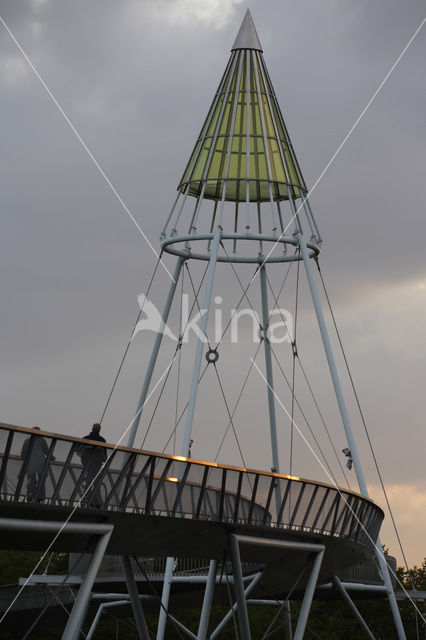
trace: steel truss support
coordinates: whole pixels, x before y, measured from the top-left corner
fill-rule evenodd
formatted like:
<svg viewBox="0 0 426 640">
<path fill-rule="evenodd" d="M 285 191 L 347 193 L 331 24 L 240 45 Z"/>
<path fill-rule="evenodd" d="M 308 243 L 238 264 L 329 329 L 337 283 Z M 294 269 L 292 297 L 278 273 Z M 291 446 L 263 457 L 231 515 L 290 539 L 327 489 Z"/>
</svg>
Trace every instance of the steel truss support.
<svg viewBox="0 0 426 640">
<path fill-rule="evenodd" d="M 337 369 L 322 309 L 313 274 L 306 241 L 302 233 L 298 233 L 297 235 L 315 311 L 334 389 L 341 417 L 354 465 L 355 471 L 362 496 L 369 497 L 369 496 L 349 418 Z M 376 542 L 376 555 L 384 583 L 387 588 L 388 597 L 397 633 L 399 640 L 407 640 L 402 623 L 387 564 L 383 556 L 379 537 Z"/>
<path fill-rule="evenodd" d="M 120 555 L 120 560 L 132 606 L 134 616 L 140 640 L 150 640 L 149 634 L 138 591 L 130 561 L 128 556 Z"/>
<path fill-rule="evenodd" d="M 384 585 L 368 584 L 360 583 L 344 582 L 340 581 L 343 587 L 347 591 L 361 591 L 366 592 L 387 594 L 387 589 Z M 333 584 L 329 581 L 328 583 L 322 584 L 317 588 L 320 590 L 330 590 L 334 588 Z"/>
<path fill-rule="evenodd" d="M 103 525 L 111 528 L 110 530 L 102 535 L 95 549 L 85 578 L 80 588 L 62 637 L 62 640 L 74 640 L 78 635 L 81 629 L 90 599 L 92 587 L 107 547 L 113 529 L 113 525 Z"/>
<path fill-rule="evenodd" d="M 170 596 L 171 584 L 176 583 L 199 584 L 206 584 L 206 588 L 202 611 L 199 626 L 198 635 L 200 635 L 200 627 L 202 632 L 207 633 L 208 618 L 211 610 L 211 601 L 215 584 L 223 584 L 227 581 L 225 576 L 219 578 L 216 573 L 217 565 L 216 561 L 212 560 L 210 564 L 209 572 L 207 576 L 173 576 L 176 560 L 175 558 L 167 558 L 163 582 L 163 589 L 156 636 L 157 640 L 162 640 L 164 636 L 167 619 L 169 617 L 188 634 L 192 633 L 177 620 L 168 614 L 167 609 Z M 228 620 L 232 614 L 231 610 L 223 625 L 222 622 L 210 637 L 214 638 L 222 627 Z M 248 594 L 254 586 L 253 581 L 248 588 Z M 261 574 L 260 573 L 256 581 L 260 578 Z M 203 611 L 205 616 L 203 620 Z"/>
<path fill-rule="evenodd" d="M 247 600 L 247 604 L 259 605 L 266 606 L 271 606 L 275 607 L 278 606 L 283 608 L 284 616 L 284 626 L 285 640 L 293 640 L 292 628 L 291 621 L 291 604 L 289 600 L 276 600 L 254 599 Z"/>
<path fill-rule="evenodd" d="M 206 640 L 207 636 L 208 626 L 213 599 L 216 578 L 217 564 L 217 560 L 211 560 L 208 573 L 204 597 L 198 630 L 197 640 Z"/>
<path fill-rule="evenodd" d="M 172 557 L 168 557 L 166 561 L 165 571 L 163 579 L 163 585 L 160 608 L 157 629 L 156 640 L 164 640 L 164 636 L 167 619 L 172 577 L 173 577 L 173 572 L 176 565 L 176 559 Z"/>
<path fill-rule="evenodd" d="M 346 602 L 353 613 L 364 630 L 370 640 L 375 640 L 375 639 L 368 626 L 359 612 L 353 601 L 350 597 L 346 590 L 337 576 L 333 576 L 333 583 L 345 602 Z"/>
<path fill-rule="evenodd" d="M 170 587 L 173 582 L 183 582 L 189 584 L 206 584 L 203 603 L 201 612 L 197 636 L 188 629 L 178 620 L 167 612 L 163 605 L 160 612 L 162 620 L 159 619 L 157 630 L 157 639 L 159 634 L 164 634 L 167 618 L 174 622 L 187 636 L 196 640 L 207 640 L 208 626 L 213 600 L 214 588 L 216 584 L 224 584 L 227 582 L 234 582 L 233 578 L 230 579 L 226 576 L 217 576 L 217 560 L 210 560 L 209 571 L 207 576 L 173 576 L 175 558 L 168 558 L 167 563 L 171 562 L 170 564 L 172 571 L 167 573 L 167 565 L 164 579 L 168 586 L 165 593 L 168 599 L 170 592 Z M 230 611 L 225 615 L 223 619 L 216 628 L 210 635 L 208 640 L 214 640 L 229 620 L 237 607 L 235 603 Z M 262 576 L 262 571 L 251 576 L 244 576 L 243 582 L 250 581 L 244 592 L 245 596 L 249 595 L 259 581 Z"/>
<path fill-rule="evenodd" d="M 192 640 L 197 640 L 197 636 L 192 632 L 184 625 L 177 619 L 173 616 L 169 614 L 169 617 L 172 622 Z"/>
<path fill-rule="evenodd" d="M 291 605 L 289 600 L 285 600 L 283 604 L 284 616 L 284 624 L 285 640 L 293 640 L 292 628 L 291 619 Z"/>
<path fill-rule="evenodd" d="M 102 602 L 99 606 L 88 633 L 85 640 L 91 640 L 95 632 L 98 623 L 104 609 L 106 608 L 118 606 L 128 605 L 131 598 L 129 594 L 117 593 L 92 593 L 92 600 L 110 600 L 110 602 Z M 157 597 L 148 595 L 139 595 L 139 600 L 148 600 L 155 601 Z"/>
<path fill-rule="evenodd" d="M 312 557 L 312 566 L 306 587 L 294 636 L 294 640 L 303 640 L 304 633 L 319 573 L 325 549 L 325 546 L 321 544 L 299 543 L 274 539 L 259 538 L 233 534 L 229 536 L 235 588 L 241 634 L 243 640 L 251 640 L 251 636 L 247 610 L 247 603 L 244 594 L 239 544 L 246 544 L 262 546 L 269 548 L 273 547 L 310 553 Z"/>
<path fill-rule="evenodd" d="M 223 628 L 228 622 L 237 609 L 237 604 L 235 602 L 231 608 L 211 634 L 210 636 L 210 640 L 214 640 Z M 260 572 L 253 576 L 251 581 L 244 591 L 245 599 L 249 595 L 259 581 L 263 574 Z"/>
<path fill-rule="evenodd" d="M 62 636 L 62 640 L 75 640 L 76 636 L 79 632 L 82 626 L 89 601 L 93 584 L 103 557 L 107 548 L 114 526 L 110 524 L 88 523 L 67 523 L 52 521 L 31 520 L 4 518 L 0 518 L 0 529 L 28 531 L 28 533 L 32 533 L 41 531 L 46 532 L 51 532 L 57 534 L 58 532 L 95 535 L 99 536 L 99 540 L 96 545 L 84 580 L 79 590 L 69 618 Z"/>
<path fill-rule="evenodd" d="M 268 606 L 278 606 L 283 608 L 284 614 L 284 624 L 285 640 L 293 640 L 291 621 L 291 604 L 289 600 L 276 600 L 254 599 L 247 600 L 247 604 L 259 605 Z"/>
<path fill-rule="evenodd" d="M 246 601 L 244 592 L 243 579 L 241 564 L 241 560 L 239 548 L 239 537 L 234 534 L 230 534 L 230 545 L 234 582 L 234 586 L 236 598 L 240 630 L 243 640 L 251 640 L 251 636 Z"/>
<path fill-rule="evenodd" d="M 125 600 L 127 604 L 130 600 L 130 595 L 125 593 L 107 593 L 100 592 L 96 593 L 92 593 L 91 600 L 104 600 L 108 601 Z M 143 594 L 139 594 L 139 599 L 142 600 L 155 602 L 158 601 L 157 596 Z"/>
<path fill-rule="evenodd" d="M 206 586 L 202 608 L 198 628 L 198 634 L 196 635 L 181 623 L 178 619 L 171 615 L 166 613 L 166 620 L 168 616 L 172 622 L 192 640 L 207 640 L 208 626 L 213 601 L 213 597 L 215 584 L 223 584 L 229 580 L 225 576 L 221 577 L 217 577 L 217 560 L 210 560 L 209 572 L 207 576 L 183 576 L 179 577 L 179 582 L 195 583 L 200 584 L 204 582 Z M 224 627 L 235 610 L 237 606 L 236 603 L 231 610 L 226 615 L 209 637 L 209 640 L 213 640 Z M 251 577 L 251 581 L 244 593 L 248 595 L 259 581 L 263 573 L 258 573 Z M 176 582 L 177 578 L 171 577 L 169 582 Z"/>
<path fill-rule="evenodd" d="M 112 602 L 102 602 L 99 606 L 88 633 L 85 640 L 90 640 L 92 639 L 101 616 L 105 608 L 108 608 L 118 606 L 126 605 L 130 602 L 126 599 L 127 600 L 116 600 Z"/>
<path fill-rule="evenodd" d="M 322 547 L 320 551 L 318 548 L 314 557 L 310 576 L 305 589 L 305 594 L 302 603 L 294 636 L 294 640 L 303 640 L 305 630 L 313 597 L 320 569 L 325 548 L 323 545 L 314 545 L 312 546 Z"/>
</svg>

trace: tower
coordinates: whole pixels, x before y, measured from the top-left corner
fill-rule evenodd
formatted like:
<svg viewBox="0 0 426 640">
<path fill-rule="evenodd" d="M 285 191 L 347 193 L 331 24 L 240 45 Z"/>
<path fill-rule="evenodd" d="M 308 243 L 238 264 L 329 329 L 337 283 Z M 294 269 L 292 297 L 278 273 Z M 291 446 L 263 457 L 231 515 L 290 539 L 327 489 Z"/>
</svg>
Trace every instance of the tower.
<svg viewBox="0 0 426 640">
<path fill-rule="evenodd" d="M 203 261 L 208 263 L 202 307 L 205 312 L 200 323 L 200 332 L 205 336 L 212 300 L 212 293 L 217 263 L 256 265 L 261 291 L 259 314 L 266 339 L 269 325 L 266 269 L 268 265 L 291 263 L 302 260 L 297 237 L 305 229 L 306 249 L 311 258 L 319 254 L 321 239 L 307 196 L 308 192 L 266 67 L 261 46 L 250 12 L 247 12 L 231 51 L 231 55 L 192 153 L 177 188 L 177 196 L 161 233 L 161 251 L 176 255 L 178 259 L 171 287 L 162 316 L 166 324 L 182 265 L 186 261 Z M 273 468 L 278 471 L 280 467 L 278 459 L 272 361 L 268 338 L 264 342 L 267 377 L 267 392 Z M 193 379 L 187 413 L 182 455 L 188 454 L 196 401 L 198 381 L 204 346 L 201 339 L 198 344 L 193 371 Z M 132 446 L 149 388 L 149 383 L 162 338 L 160 333 L 157 338 L 136 412 L 128 444 Z"/>
<path fill-rule="evenodd" d="M 174 434 L 180 423 L 184 426 L 180 456 L 95 442 L 86 460 L 75 460 L 87 440 L 0 424 L 0 475 L 2 526 L 9 531 L 40 532 L 38 543 L 45 542 L 50 532 L 60 525 L 55 541 L 73 515 L 82 522 L 71 522 L 63 550 L 93 551 L 93 536 L 100 537 L 63 636 L 71 640 L 81 627 L 98 567 L 106 549 L 121 556 L 122 569 L 140 638 L 148 639 L 149 635 L 130 558 L 167 558 L 157 636 L 163 640 L 171 587 L 175 557 L 197 559 L 198 576 L 175 576 L 186 591 L 187 582 L 206 585 L 196 638 L 206 640 L 215 584 L 227 587 L 232 580 L 236 597 L 228 613 L 209 637 L 214 638 L 236 609 L 243 640 L 251 640 L 246 598 L 251 590 L 266 603 L 282 598 L 284 607 L 295 588 L 305 590 L 294 638 L 302 640 L 316 583 L 325 590 L 334 586 L 351 602 L 338 576 L 340 570 L 377 555 L 389 599 L 400 639 L 405 638 L 377 535 L 384 513 L 369 499 L 312 270 L 312 262 L 318 258 L 321 238 L 309 204 L 308 192 L 264 62 L 262 48 L 249 12 L 247 12 L 213 102 L 177 188 L 177 195 L 161 235 L 161 250 L 177 259 L 161 318 L 149 302 L 157 332 L 129 438 L 132 447 L 146 402 L 164 379 L 154 410 L 158 407 L 169 373 L 184 345 L 180 326 L 173 359 L 154 385 L 151 380 L 164 337 L 176 339 L 166 326 L 188 263 L 207 266 L 193 297 L 200 310 L 186 400 L 180 407 L 182 416 L 174 421 Z M 275 379 L 272 318 L 269 275 L 272 270 L 296 266 L 305 271 L 342 420 L 362 495 L 334 484 L 293 476 L 280 473 L 279 442 L 283 406 Z M 247 284 L 241 283 L 240 299 L 252 307 L 247 292 L 257 286 L 256 309 L 249 308 L 257 324 L 258 351 L 264 356 L 265 375 L 259 369 L 253 402 L 264 396 L 270 436 L 271 471 L 227 465 L 191 457 L 192 436 L 206 416 L 200 413 L 200 386 L 206 372 L 216 376 L 237 442 L 233 421 L 240 394 L 233 410 L 228 404 L 218 370 L 226 351 L 222 338 L 233 319 L 215 340 L 208 339 L 208 321 L 215 312 L 214 286 L 220 269 L 236 274 L 236 266 L 254 271 Z M 36 485 L 25 496 L 25 480 L 35 445 L 43 442 L 48 453 L 40 466 Z M 108 450 L 108 456 L 91 482 L 88 478 L 92 458 Z M 297 345 L 289 317 L 283 324 L 294 359 L 297 355 Z M 292 633 L 287 615 L 285 633 L 288 640 Z M 151 583 L 147 572 L 140 566 L 146 585 Z M 147 296 L 142 297 L 141 312 L 146 308 Z M 8 536 L 8 545 L 16 544 L 13 534 Z M 63 524 L 51 520 L 68 516 Z M 216 414 L 216 406 L 210 402 L 209 411 Z M 245 421 L 256 426 L 251 415 Z M 250 371 L 255 364 L 256 354 L 251 360 Z M 287 412 L 293 428 L 293 413 Z M 153 420 L 146 419 L 148 431 Z M 94 625 L 103 610 L 99 608 Z M 94 505 L 103 512 L 90 510 Z"/>
<path fill-rule="evenodd" d="M 277 435 L 276 402 L 270 334 L 270 317 L 267 270 L 271 265 L 300 262 L 304 267 L 333 386 L 361 494 L 369 497 L 318 293 L 311 262 L 319 255 L 322 240 L 309 201 L 309 194 L 292 145 L 263 56 L 262 47 L 248 9 L 232 48 L 230 57 L 191 155 L 177 187 L 177 195 L 161 232 L 161 250 L 177 257 L 175 270 L 162 314 L 163 326 L 167 323 L 183 265 L 188 261 L 201 261 L 207 263 L 201 305 L 201 318 L 184 421 L 185 425 L 181 452 L 182 460 L 190 455 L 191 439 L 203 357 L 213 366 L 219 356 L 217 347 L 206 346 L 207 325 L 211 309 L 216 270 L 219 263 L 256 265 L 256 272 L 249 284 L 258 277 L 261 295 L 259 310 L 260 325 L 259 330 L 265 358 L 265 389 L 267 397 L 271 451 L 271 470 L 280 473 Z M 156 337 L 129 437 L 128 445 L 132 447 L 148 394 L 163 335 L 161 330 Z M 378 540 L 377 555 L 400 640 L 405 638 L 386 564 Z M 165 585 L 174 569 L 170 560 L 165 577 Z M 282 498 L 277 489 L 275 497 L 278 512 Z"/>
</svg>

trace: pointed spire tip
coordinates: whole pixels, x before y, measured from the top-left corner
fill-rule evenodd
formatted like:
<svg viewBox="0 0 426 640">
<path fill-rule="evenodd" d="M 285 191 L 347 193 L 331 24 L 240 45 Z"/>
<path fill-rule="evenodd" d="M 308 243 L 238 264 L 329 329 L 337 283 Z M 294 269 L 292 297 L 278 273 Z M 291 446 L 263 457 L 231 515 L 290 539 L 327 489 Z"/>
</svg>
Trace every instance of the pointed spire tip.
<svg viewBox="0 0 426 640">
<path fill-rule="evenodd" d="M 239 49 L 253 49 L 263 51 L 251 14 L 249 9 L 247 9 L 242 23 L 232 48 L 231 51 Z"/>
</svg>

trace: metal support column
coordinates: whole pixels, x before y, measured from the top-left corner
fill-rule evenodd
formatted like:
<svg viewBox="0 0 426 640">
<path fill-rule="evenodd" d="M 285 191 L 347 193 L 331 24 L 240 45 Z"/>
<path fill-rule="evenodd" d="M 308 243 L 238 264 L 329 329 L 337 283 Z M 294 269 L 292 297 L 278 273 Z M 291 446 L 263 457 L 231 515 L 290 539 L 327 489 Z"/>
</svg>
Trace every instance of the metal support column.
<svg viewBox="0 0 426 640">
<path fill-rule="evenodd" d="M 305 588 L 305 592 L 294 636 L 294 640 L 303 640 L 306 626 L 312 601 L 321 565 L 325 549 L 324 545 L 318 545 L 321 549 L 315 553 L 311 573 L 307 584 Z"/>
<path fill-rule="evenodd" d="M 251 599 L 247 599 L 247 604 L 262 606 L 282 607 L 284 614 L 284 628 L 285 640 L 293 640 L 292 628 L 291 621 L 291 606 L 289 600 L 283 600 L 259 599 L 257 598 L 253 599 L 249 598 Z M 210 640 L 213 640 L 213 633 L 210 638 Z M 247 588 L 246 590 L 246 596 L 247 594 Z"/>
<path fill-rule="evenodd" d="M 282 540 L 261 538 L 236 534 L 230 534 L 230 543 L 234 575 L 234 583 L 236 591 L 238 608 L 240 619 L 241 633 L 244 640 L 250 640 L 250 630 L 248 625 L 247 606 L 244 596 L 240 556 L 238 542 L 242 543 L 259 546 L 287 549 L 309 553 L 313 559 L 311 572 L 306 586 L 301 608 L 294 636 L 294 640 L 303 640 L 304 633 L 324 553 L 326 547 L 322 544 L 308 543 L 304 543 Z"/>
<path fill-rule="evenodd" d="M 216 578 L 217 564 L 217 560 L 211 560 L 210 563 L 202 608 L 198 629 L 197 640 L 206 640 L 208 630 L 208 626 L 213 599 Z"/>
<path fill-rule="evenodd" d="M 167 557 L 163 581 L 163 585 L 157 630 L 156 640 L 163 640 L 164 636 L 167 619 L 167 613 L 169 602 L 171 586 L 171 582 L 176 561 L 174 557 Z"/>
<path fill-rule="evenodd" d="M 297 235 L 312 298 L 327 360 L 329 369 L 333 384 L 338 405 L 354 465 L 357 478 L 361 493 L 368 498 L 368 492 L 361 465 L 354 437 L 352 431 L 342 390 L 326 325 L 314 279 L 307 246 L 303 234 L 300 233 Z M 405 634 L 389 574 L 388 568 L 381 549 L 380 539 L 378 538 L 376 542 L 376 554 L 384 583 L 387 587 L 388 597 L 392 612 L 399 640 L 406 640 Z"/>
<path fill-rule="evenodd" d="M 137 629 L 140 640 L 150 640 L 150 638 L 137 587 L 134 578 L 132 567 L 128 556 L 124 555 L 120 555 L 120 561 L 122 566 L 127 588 L 130 598 Z"/>
<path fill-rule="evenodd" d="M 248 616 L 247 605 L 244 591 L 244 587 L 241 564 L 238 539 L 234 533 L 229 535 L 234 581 L 234 587 L 236 596 L 238 611 L 238 616 L 242 640 L 251 640 L 251 635 Z"/>
<path fill-rule="evenodd" d="M 91 590 L 101 562 L 109 542 L 114 525 L 99 523 L 67 523 L 52 521 L 30 520 L 7 518 L 0 518 L 0 529 L 13 530 L 22 530 L 30 533 L 39 532 L 51 532 L 55 534 L 63 530 L 67 534 L 72 533 L 86 535 L 99 535 L 100 538 L 93 553 L 91 561 L 87 571 L 85 579 L 80 588 L 62 637 L 62 640 L 74 640 L 77 634 L 80 630 L 84 620 L 84 616 L 91 594 Z"/>
<path fill-rule="evenodd" d="M 285 600 L 283 604 L 284 616 L 284 624 L 285 640 L 293 640 L 292 628 L 291 621 L 291 606 L 289 600 Z"/>
<path fill-rule="evenodd" d="M 284 628 L 285 640 L 293 640 L 292 628 L 291 621 L 291 605 L 289 600 L 251 599 L 247 599 L 247 604 L 251 604 L 261 606 L 270 606 L 274 607 L 278 606 L 283 608 L 284 616 Z M 213 640 L 213 634 L 210 639 Z M 247 594 L 247 588 L 245 593 Z"/>
<path fill-rule="evenodd" d="M 186 420 L 182 449 L 182 456 L 188 457 L 195 406 L 200 369 L 204 346 L 202 337 L 206 335 L 207 325 L 212 293 L 219 246 L 222 230 L 219 224 L 215 231 L 212 243 L 203 301 L 203 306 L 201 310 L 205 312 L 200 322 L 200 335 L 198 340 L 193 369 L 193 375 Z"/>
<path fill-rule="evenodd" d="M 230 619 L 235 611 L 237 610 L 237 603 L 234 603 L 230 610 L 228 612 L 210 635 L 210 640 L 214 640 Z M 253 578 L 245 590 L 244 593 L 245 599 L 249 595 L 259 581 L 263 574 L 260 572 L 255 574 Z"/>
<path fill-rule="evenodd" d="M 350 597 L 346 590 L 337 576 L 333 576 L 333 582 L 336 588 L 351 610 L 366 633 L 370 640 L 375 640 L 375 639 L 368 626 L 359 612 L 353 601 Z"/>
<path fill-rule="evenodd" d="M 97 625 L 100 619 L 105 608 L 109 608 L 117 606 L 120 606 L 128 604 L 128 600 L 119 600 L 112 602 L 105 602 L 100 604 L 97 611 L 90 628 L 85 640 L 92 640 L 93 637 L 96 630 Z"/>
<path fill-rule="evenodd" d="M 260 268 L 260 284 L 261 290 L 262 312 L 263 338 L 265 354 L 265 360 L 267 387 L 269 416 L 272 458 L 273 470 L 279 474 L 279 461 L 276 422 L 275 404 L 271 350 L 269 338 L 269 315 L 266 272 L 264 263 Z M 279 504 L 277 508 L 279 511 Z"/>
<path fill-rule="evenodd" d="M 90 598 L 92 588 L 102 560 L 106 550 L 112 532 L 113 526 L 109 525 L 110 529 L 106 533 L 102 534 L 96 546 L 85 578 L 79 590 L 69 618 L 62 636 L 62 640 L 74 640 L 76 636 L 80 631 L 84 621 L 84 618 Z"/>
<path fill-rule="evenodd" d="M 197 640 L 197 636 L 191 631 L 183 624 L 177 619 L 173 616 L 169 614 L 170 621 L 173 622 L 174 626 L 175 626 L 188 636 L 191 640 Z"/>
<path fill-rule="evenodd" d="M 180 257 L 177 262 L 173 276 L 173 280 L 170 286 L 168 294 L 162 315 L 163 326 L 161 330 L 157 333 L 148 365 L 142 389 L 140 395 L 135 414 L 129 433 L 127 444 L 128 447 L 133 447 L 136 434 L 140 421 L 144 405 L 147 395 L 158 354 L 163 336 L 163 329 L 167 321 L 179 278 L 181 268 L 185 260 L 183 257 Z"/>
</svg>

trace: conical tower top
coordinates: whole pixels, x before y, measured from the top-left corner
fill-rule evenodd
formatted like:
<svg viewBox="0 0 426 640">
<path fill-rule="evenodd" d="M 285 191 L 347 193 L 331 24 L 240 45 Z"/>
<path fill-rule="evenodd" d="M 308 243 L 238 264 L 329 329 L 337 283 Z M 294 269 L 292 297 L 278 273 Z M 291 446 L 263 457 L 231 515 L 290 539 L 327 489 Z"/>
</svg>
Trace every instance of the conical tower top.
<svg viewBox="0 0 426 640">
<path fill-rule="evenodd" d="M 181 190 L 189 195 L 205 198 L 255 202 L 287 200 L 290 188 L 293 200 L 301 196 L 301 191 L 306 189 L 265 64 L 259 39 L 250 12 L 247 11 L 234 44 L 231 56 L 194 150 L 179 186 Z"/>
<path fill-rule="evenodd" d="M 246 239 L 255 227 L 258 232 L 258 238 L 273 237 L 281 230 L 283 243 L 291 243 L 295 225 L 297 230 L 302 228 L 302 216 L 309 223 L 312 238 L 319 242 L 319 234 L 306 201 L 307 190 L 271 81 L 263 56 L 261 44 L 249 10 L 247 10 L 233 46 L 229 60 L 188 163 L 178 186 L 178 197 L 161 235 L 166 250 L 173 251 L 171 246 L 184 233 L 198 239 L 212 233 L 214 226 L 219 224 L 224 231 L 239 235 L 242 231 Z M 185 255 L 195 256 L 187 243 Z M 208 251 L 197 255 L 201 259 L 208 259 Z M 209 200 L 213 205 L 213 211 L 207 214 Z M 243 217 L 241 207 L 244 203 L 245 212 Z M 234 243 L 232 253 L 238 251 Z"/>
<path fill-rule="evenodd" d="M 244 49 L 253 49 L 263 51 L 259 39 L 251 14 L 248 8 L 233 46 L 231 50 Z"/>
</svg>

